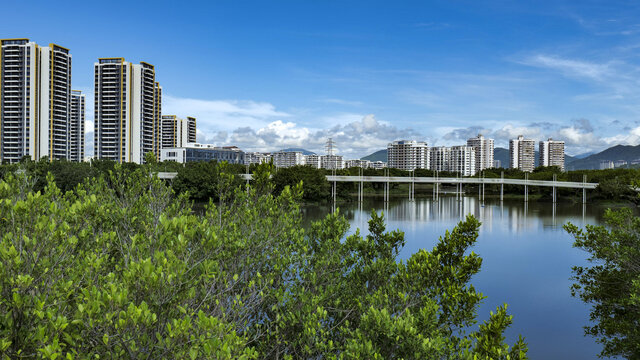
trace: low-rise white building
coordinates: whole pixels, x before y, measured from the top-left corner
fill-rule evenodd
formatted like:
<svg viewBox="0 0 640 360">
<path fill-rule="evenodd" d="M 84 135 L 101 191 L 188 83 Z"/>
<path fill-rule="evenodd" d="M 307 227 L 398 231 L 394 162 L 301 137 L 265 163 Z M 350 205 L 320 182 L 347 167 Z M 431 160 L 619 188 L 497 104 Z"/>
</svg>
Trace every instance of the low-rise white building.
<svg viewBox="0 0 640 360">
<path fill-rule="evenodd" d="M 321 168 L 326 169 L 343 169 L 345 164 L 344 163 L 343 156 L 339 155 L 322 155 L 320 158 L 320 164 Z"/>
<path fill-rule="evenodd" d="M 254 152 L 246 152 L 245 155 L 245 165 L 256 164 L 268 163 L 269 162 L 271 158 L 270 154 L 266 153 Z"/>
<path fill-rule="evenodd" d="M 304 155 L 305 159 L 305 165 L 310 166 L 317 169 L 320 168 L 320 157 L 316 154 L 314 154 Z"/>
<path fill-rule="evenodd" d="M 375 162 L 371 162 L 371 168 L 374 169 L 378 170 L 382 169 L 387 168 L 387 163 L 382 161 L 373 161 Z"/>
<path fill-rule="evenodd" d="M 600 170 L 611 169 L 615 168 L 614 167 L 614 162 L 610 160 L 601 160 L 600 163 Z"/>
<path fill-rule="evenodd" d="M 345 168 L 359 167 L 364 169 L 372 167 L 371 166 L 371 161 L 367 160 L 357 159 L 353 159 L 351 160 L 346 160 L 345 163 Z"/>
<path fill-rule="evenodd" d="M 183 163 L 195 161 L 209 161 L 213 160 L 221 162 L 223 161 L 234 164 L 245 164 L 245 153 L 235 146 L 223 147 L 218 147 L 208 144 L 190 143 L 183 147 L 178 147 L 161 149 L 160 156 L 160 161 L 175 161 L 179 163 Z"/>
<path fill-rule="evenodd" d="M 299 165 L 305 165 L 305 158 L 302 152 L 296 151 L 288 152 L 280 151 L 278 152 L 271 153 L 272 158 L 274 163 L 276 167 L 281 168 L 291 167 Z"/>
<path fill-rule="evenodd" d="M 626 167 L 628 163 L 627 162 L 626 160 L 618 160 L 614 162 L 614 166 L 615 168 Z"/>
</svg>

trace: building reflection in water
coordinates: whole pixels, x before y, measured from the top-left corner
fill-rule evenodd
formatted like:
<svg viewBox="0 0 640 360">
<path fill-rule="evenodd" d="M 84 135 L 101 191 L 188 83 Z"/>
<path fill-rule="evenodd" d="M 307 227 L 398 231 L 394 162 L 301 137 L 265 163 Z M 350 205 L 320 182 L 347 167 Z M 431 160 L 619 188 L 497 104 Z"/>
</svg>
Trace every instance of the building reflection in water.
<svg viewBox="0 0 640 360">
<path fill-rule="evenodd" d="M 569 221 L 579 225 L 598 223 L 603 211 L 600 207 L 580 204 L 541 202 L 534 201 L 526 202 L 517 200 L 505 202 L 487 200 L 483 202 L 474 196 L 463 197 L 459 200 L 454 196 L 441 196 L 437 202 L 429 198 L 419 198 L 414 201 L 406 199 L 396 199 L 386 203 L 382 201 L 367 199 L 363 202 L 344 203 L 337 206 L 342 214 L 351 221 L 353 226 L 362 229 L 367 229 L 372 208 L 379 212 L 383 211 L 387 220 L 391 222 L 402 222 L 407 229 L 412 229 L 424 222 L 438 222 L 463 221 L 467 215 L 474 215 L 482 224 L 482 229 L 486 231 L 492 231 L 495 225 L 502 223 L 511 232 L 516 232 L 528 229 L 543 228 L 551 230 L 562 230 L 562 226 Z"/>
</svg>

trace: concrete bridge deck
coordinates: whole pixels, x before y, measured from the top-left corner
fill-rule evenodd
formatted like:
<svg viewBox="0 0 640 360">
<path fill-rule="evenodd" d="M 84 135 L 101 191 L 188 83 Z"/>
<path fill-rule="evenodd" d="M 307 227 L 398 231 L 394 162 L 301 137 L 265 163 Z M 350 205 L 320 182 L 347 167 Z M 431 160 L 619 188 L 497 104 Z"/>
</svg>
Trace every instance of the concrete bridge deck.
<svg viewBox="0 0 640 360">
<path fill-rule="evenodd" d="M 485 185 L 500 185 L 500 199 L 502 200 L 504 196 L 504 185 L 518 185 L 524 187 L 524 193 L 525 201 L 528 201 L 528 186 L 548 187 L 552 188 L 552 196 L 554 204 L 557 198 L 557 188 L 581 189 L 583 192 L 583 203 L 586 203 L 586 189 L 591 190 L 597 188 L 598 183 L 592 183 L 586 182 L 586 177 L 584 182 L 574 182 L 551 180 L 540 180 L 500 178 L 468 177 L 410 177 L 374 176 L 357 176 L 327 175 L 326 178 L 328 182 L 332 183 L 332 197 L 335 201 L 337 193 L 337 188 L 336 186 L 338 182 L 349 182 L 358 184 L 358 200 L 362 201 L 364 193 L 363 183 L 384 183 L 384 197 L 385 201 L 389 201 L 390 189 L 390 183 L 409 183 L 409 198 L 414 200 L 416 183 L 430 183 L 435 185 L 433 191 L 434 199 L 438 199 L 440 192 L 440 185 L 445 184 L 456 185 L 456 196 L 462 197 L 463 189 L 463 185 L 468 184 L 475 184 L 479 185 L 479 195 L 484 201 Z M 165 179 L 173 179 L 178 173 L 162 172 L 158 172 L 158 178 Z M 252 174 L 238 174 L 241 178 L 248 181 L 252 179 Z"/>
</svg>

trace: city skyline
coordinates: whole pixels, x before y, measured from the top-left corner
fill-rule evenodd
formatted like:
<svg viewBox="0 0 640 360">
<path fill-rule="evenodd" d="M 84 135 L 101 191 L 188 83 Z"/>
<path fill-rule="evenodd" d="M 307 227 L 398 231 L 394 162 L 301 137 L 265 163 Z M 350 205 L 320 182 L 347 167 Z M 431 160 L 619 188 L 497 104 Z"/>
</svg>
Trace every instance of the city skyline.
<svg viewBox="0 0 640 360">
<path fill-rule="evenodd" d="M 70 7 L 72 14 L 64 13 L 70 20 L 52 28 L 46 25 L 64 10 L 42 1 L 27 20 L 9 17 L 0 26 L 4 38 L 28 38 L 37 43 L 57 43 L 74 53 L 73 87 L 93 99 L 93 64 L 99 57 L 122 56 L 154 64 L 164 87 L 163 113 L 198 118 L 198 142 L 220 145 L 235 145 L 247 151 L 272 151 L 289 147 L 302 147 L 321 154 L 326 138 L 333 137 L 345 156 L 353 159 L 384 148 L 389 142 L 402 139 L 426 140 L 429 146 L 458 145 L 479 133 L 496 140 L 496 147 L 508 148 L 508 140 L 520 134 L 539 141 L 550 137 L 565 141 L 567 155 L 595 151 L 617 144 L 637 145 L 640 138 L 638 95 L 640 87 L 634 77 L 640 68 L 636 54 L 640 28 L 634 20 L 640 12 L 637 5 L 629 2 L 495 2 L 480 5 L 470 2 L 436 2 L 395 5 L 380 3 L 319 4 L 189 3 L 184 6 L 159 6 L 147 17 L 138 16 L 145 10 L 137 3 L 117 20 L 124 25 L 103 31 L 94 26 L 94 5 L 81 3 Z M 93 154 L 93 102 L 89 100 L 86 108 L 87 155 Z M 163 18 L 175 19 L 177 26 L 158 28 L 150 25 Z M 102 10 L 101 18 L 113 17 L 119 6 Z M 18 12 L 21 4 L 6 4 L 8 12 Z"/>
</svg>

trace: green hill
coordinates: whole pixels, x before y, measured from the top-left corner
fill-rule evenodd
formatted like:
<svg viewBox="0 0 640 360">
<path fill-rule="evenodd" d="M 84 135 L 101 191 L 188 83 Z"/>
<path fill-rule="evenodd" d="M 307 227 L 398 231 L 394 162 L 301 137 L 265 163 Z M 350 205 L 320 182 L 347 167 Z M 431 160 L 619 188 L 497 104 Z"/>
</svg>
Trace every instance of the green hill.
<svg viewBox="0 0 640 360">
<path fill-rule="evenodd" d="M 280 152 L 302 152 L 303 155 L 315 155 L 315 153 L 302 148 L 288 148 L 280 150 Z"/>
<path fill-rule="evenodd" d="M 387 162 L 387 149 L 383 149 L 361 158 L 361 160 L 368 160 L 373 162 L 378 161 Z"/>
</svg>

